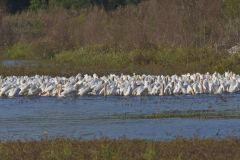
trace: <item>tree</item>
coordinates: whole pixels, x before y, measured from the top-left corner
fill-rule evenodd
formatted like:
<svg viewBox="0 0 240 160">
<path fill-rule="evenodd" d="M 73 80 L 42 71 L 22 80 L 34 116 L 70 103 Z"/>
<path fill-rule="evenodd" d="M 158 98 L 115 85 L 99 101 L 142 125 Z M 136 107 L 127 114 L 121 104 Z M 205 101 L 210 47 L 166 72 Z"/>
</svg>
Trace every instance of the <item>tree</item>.
<svg viewBox="0 0 240 160">
<path fill-rule="evenodd" d="M 55 5 L 61 6 L 68 9 L 71 8 L 79 9 L 80 8 L 87 8 L 92 6 L 96 6 L 101 7 L 108 11 L 111 10 L 113 10 L 120 6 L 122 6 L 130 4 L 137 4 L 143 0 L 50 0 L 50 2 L 49 2 L 52 6 Z"/>
<path fill-rule="evenodd" d="M 91 4 L 91 0 L 49 0 L 49 4 L 52 6 L 61 6 L 68 9 L 72 8 L 77 9 L 89 7 Z"/>
<path fill-rule="evenodd" d="M 6 10 L 11 13 L 13 13 L 20 12 L 29 7 L 30 3 L 30 0 L 6 0 Z"/>
<path fill-rule="evenodd" d="M 34 10 L 40 9 L 44 9 L 48 7 L 49 6 L 59 6 L 63 7 L 67 9 L 73 8 L 76 9 L 87 8 L 92 6 L 96 6 L 104 8 L 106 11 L 113 10 L 119 7 L 120 6 L 124 6 L 130 4 L 137 4 L 144 0 L 0 0 L 0 9 L 2 10 L 3 6 L 6 6 L 7 10 L 8 11 L 12 13 L 20 12 L 23 10 L 28 8 Z"/>
<path fill-rule="evenodd" d="M 143 0 L 90 0 L 93 2 L 91 3 L 95 5 L 102 6 L 105 10 L 109 11 L 107 10 L 113 10 L 119 7 L 120 6 L 124 6 L 130 4 L 135 4 L 135 5 L 141 2 Z"/>
<path fill-rule="evenodd" d="M 0 15 L 1 13 L 6 11 L 6 7 L 7 1 L 5 0 L 0 0 Z"/>
<path fill-rule="evenodd" d="M 29 8 L 33 10 L 43 9 L 47 8 L 48 4 L 48 0 L 31 0 L 30 3 L 30 7 Z"/>
</svg>

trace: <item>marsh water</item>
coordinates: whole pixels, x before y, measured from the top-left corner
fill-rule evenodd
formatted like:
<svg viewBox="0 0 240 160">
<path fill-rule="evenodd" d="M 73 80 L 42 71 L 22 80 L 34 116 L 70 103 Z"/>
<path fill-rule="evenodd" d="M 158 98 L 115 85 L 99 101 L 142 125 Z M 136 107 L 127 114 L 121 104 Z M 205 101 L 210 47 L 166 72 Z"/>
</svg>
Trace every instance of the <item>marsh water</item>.
<svg viewBox="0 0 240 160">
<path fill-rule="evenodd" d="M 147 119 L 141 118 L 141 115 L 146 115 L 154 113 L 160 113 L 174 111 L 174 112 L 181 111 L 208 110 L 216 112 L 222 112 L 227 111 L 236 112 L 240 112 L 240 94 L 226 94 L 222 95 L 208 95 L 186 96 L 152 97 L 87 97 L 68 97 L 64 98 L 44 97 L 19 97 L 10 99 L 4 98 L 0 98 L 0 140 L 30 139 L 40 139 L 46 137 L 52 138 L 61 137 L 73 138 L 92 139 L 104 137 L 113 138 L 119 138 L 123 137 L 144 139 L 163 140 L 175 139 L 177 137 L 192 138 L 190 137 L 213 138 L 219 138 L 231 136 L 235 136 L 240 137 L 240 119 L 236 118 L 229 118 L 225 119 L 221 118 L 204 119 L 192 118 L 163 118 Z M 132 116 L 136 118 L 127 118 Z"/>
<path fill-rule="evenodd" d="M 29 65 L 27 66 L 32 65 L 35 63 L 36 63 L 36 62 L 28 60 L 2 60 L 1 62 L 0 60 L 0 64 L 7 67 L 13 67 L 24 66 Z"/>
</svg>

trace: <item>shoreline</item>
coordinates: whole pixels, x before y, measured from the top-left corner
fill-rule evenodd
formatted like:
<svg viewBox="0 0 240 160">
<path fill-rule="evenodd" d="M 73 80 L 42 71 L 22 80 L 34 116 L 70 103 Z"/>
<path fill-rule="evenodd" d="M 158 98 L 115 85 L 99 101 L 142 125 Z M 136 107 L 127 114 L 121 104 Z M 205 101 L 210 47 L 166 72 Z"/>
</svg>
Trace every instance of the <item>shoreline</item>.
<svg viewBox="0 0 240 160">
<path fill-rule="evenodd" d="M 71 76 L 79 73 L 88 74 L 92 74 L 97 73 L 98 75 L 115 74 L 130 74 L 134 73 L 138 74 L 165 75 L 192 73 L 192 74 L 197 72 L 202 73 L 210 72 L 211 73 L 218 72 L 223 73 L 227 71 L 231 71 L 239 74 L 239 58 L 240 58 L 239 54 L 231 55 L 222 51 L 214 52 L 210 49 L 196 48 L 198 49 L 184 48 L 173 48 L 167 47 L 164 49 L 160 48 L 154 49 L 149 49 L 125 51 L 118 49 L 112 49 L 105 52 L 102 51 L 101 47 L 97 49 L 91 48 L 86 48 L 82 48 L 68 51 L 63 51 L 50 58 L 37 57 L 30 55 L 27 57 L 17 57 L 13 58 L 8 54 L 3 54 L 0 58 L 0 75 L 6 76 L 13 75 L 34 75 L 38 74 L 40 75 L 63 76 Z M 13 54 L 18 51 L 12 51 Z"/>
</svg>

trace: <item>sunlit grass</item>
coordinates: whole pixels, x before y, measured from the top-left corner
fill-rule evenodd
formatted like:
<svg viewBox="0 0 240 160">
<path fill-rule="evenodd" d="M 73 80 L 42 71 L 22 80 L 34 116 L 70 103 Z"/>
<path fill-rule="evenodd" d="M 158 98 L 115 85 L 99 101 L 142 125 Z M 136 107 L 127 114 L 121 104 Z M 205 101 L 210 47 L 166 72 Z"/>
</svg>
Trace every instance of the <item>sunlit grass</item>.
<svg viewBox="0 0 240 160">
<path fill-rule="evenodd" d="M 24 43 L 17 43 L 13 45 L 14 46 L 8 47 L 6 50 L 5 48 L 6 56 L 12 59 L 22 59 L 31 58 L 33 55 L 33 51 L 34 53 L 32 46 L 28 44 Z"/>
<path fill-rule="evenodd" d="M 202 73 L 211 72 L 218 72 L 222 73 L 226 71 L 232 71 L 236 73 L 240 73 L 240 56 L 238 55 L 231 56 L 224 53 L 215 53 L 215 51 L 211 49 L 205 48 L 193 49 L 195 48 L 170 48 L 172 47 L 142 49 L 130 50 L 126 50 L 99 45 L 89 46 L 72 50 L 63 51 L 56 53 L 49 57 L 50 56 L 32 55 L 36 53 L 34 48 L 31 48 L 31 52 L 27 52 L 30 47 L 19 45 L 21 46 L 14 46 L 6 50 L 7 52 L 1 59 L 1 60 L 14 58 L 15 60 L 22 59 L 34 60 L 37 65 L 26 65 L 14 67 L 11 67 L 0 65 L 0 75 L 33 75 L 38 74 L 43 75 L 60 75 L 71 76 L 80 73 L 86 73 L 91 74 L 96 73 L 101 75 L 111 73 L 122 74 L 120 73 L 130 74 L 134 73 L 141 74 L 171 74 L 169 75 L 176 74 L 194 73 L 198 72 Z"/>
</svg>

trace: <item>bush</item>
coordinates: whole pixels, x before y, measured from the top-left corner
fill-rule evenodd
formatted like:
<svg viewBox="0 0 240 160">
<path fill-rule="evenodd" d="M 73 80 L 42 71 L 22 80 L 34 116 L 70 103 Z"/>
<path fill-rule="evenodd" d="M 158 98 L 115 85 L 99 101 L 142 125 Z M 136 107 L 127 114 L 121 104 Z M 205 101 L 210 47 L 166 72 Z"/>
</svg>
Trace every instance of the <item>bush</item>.
<svg viewBox="0 0 240 160">
<path fill-rule="evenodd" d="M 15 44 L 12 46 L 6 49 L 6 53 L 9 58 L 18 59 L 32 58 L 33 52 L 32 46 L 30 44 L 22 43 L 19 43 Z"/>
<path fill-rule="evenodd" d="M 33 10 L 44 9 L 46 9 L 48 4 L 47 0 L 31 0 L 30 3 L 30 7 L 29 8 Z"/>
<path fill-rule="evenodd" d="M 77 9 L 89 7 L 91 5 L 91 1 L 89 0 L 49 0 L 49 4 L 51 7 L 60 6 L 67 9 Z"/>
<path fill-rule="evenodd" d="M 6 9 L 8 12 L 12 13 L 16 13 L 21 12 L 29 7 L 30 1 L 31 0 L 2 0 L 0 1 L 5 1 Z"/>
<path fill-rule="evenodd" d="M 62 63 L 69 63 L 81 66 L 97 66 L 106 68 L 110 67 L 117 68 L 127 66 L 129 63 L 128 59 L 127 54 L 123 52 L 120 50 L 116 51 L 112 49 L 110 49 L 104 50 L 104 48 L 84 47 L 86 48 L 82 48 L 72 51 L 64 51 L 56 55 L 55 58 L 56 61 Z"/>
<path fill-rule="evenodd" d="M 130 4 L 135 4 L 135 5 L 141 2 L 143 0 L 50 0 L 50 6 L 62 6 L 63 8 L 72 9 L 72 8 L 75 9 L 87 8 L 95 6 L 102 7 L 107 11 L 109 10 L 113 10 L 120 6 L 122 6 Z"/>
<path fill-rule="evenodd" d="M 155 52 L 157 51 L 152 49 L 147 50 L 143 50 L 137 49 L 138 50 L 134 50 L 130 51 L 129 56 L 128 54 L 130 61 L 134 64 L 141 65 L 145 65 L 153 63 L 157 63 L 155 58 L 156 54 Z"/>
<path fill-rule="evenodd" d="M 233 19 L 240 18 L 240 0 L 225 0 L 223 1 L 224 3 L 224 13 L 227 19 Z"/>
</svg>

